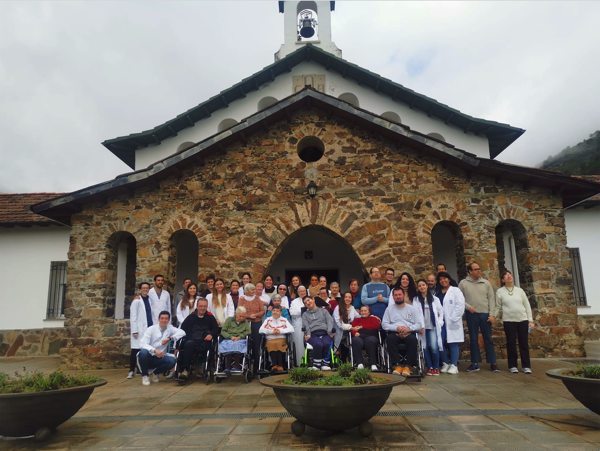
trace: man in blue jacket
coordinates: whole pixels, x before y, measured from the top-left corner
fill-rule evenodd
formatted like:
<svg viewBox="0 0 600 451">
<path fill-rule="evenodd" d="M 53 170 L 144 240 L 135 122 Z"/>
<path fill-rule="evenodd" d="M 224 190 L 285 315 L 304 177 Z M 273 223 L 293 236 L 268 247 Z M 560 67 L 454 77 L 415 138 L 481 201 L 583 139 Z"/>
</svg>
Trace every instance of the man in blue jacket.
<svg viewBox="0 0 600 451">
<path fill-rule="evenodd" d="M 369 305 L 371 309 L 372 314 L 383 320 L 383 316 L 389 304 L 390 289 L 387 284 L 381 282 L 381 274 L 379 268 L 373 267 L 370 272 L 371 281 L 363 286 L 361 296 L 362 305 Z"/>
</svg>

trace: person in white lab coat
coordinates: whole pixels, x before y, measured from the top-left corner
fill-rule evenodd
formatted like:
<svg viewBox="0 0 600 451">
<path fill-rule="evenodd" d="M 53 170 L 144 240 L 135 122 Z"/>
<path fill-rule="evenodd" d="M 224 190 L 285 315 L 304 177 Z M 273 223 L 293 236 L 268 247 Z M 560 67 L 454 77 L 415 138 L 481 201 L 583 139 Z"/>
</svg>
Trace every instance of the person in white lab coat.
<svg viewBox="0 0 600 451">
<path fill-rule="evenodd" d="M 160 312 L 158 316 L 158 324 L 149 327 L 145 332 L 141 340 L 141 349 L 138 355 L 138 360 L 142 374 L 143 385 L 150 385 L 149 373 L 154 372 L 153 382 L 159 382 L 159 374 L 163 372 L 171 370 L 176 364 L 176 358 L 172 355 L 166 354 L 168 344 L 171 339 L 176 340 L 187 335 L 184 331 L 175 327 L 170 324 L 171 313 L 165 310 Z"/>
<path fill-rule="evenodd" d="M 442 329 L 444 322 L 444 313 L 442 305 L 439 300 L 430 289 L 425 279 L 419 279 L 417 282 L 417 289 L 420 294 L 413 299 L 413 304 L 422 314 L 424 327 L 423 331 L 418 333 L 417 337 L 422 344 L 426 363 L 428 370 L 427 375 L 432 376 L 439 376 L 439 362 L 440 352 L 443 348 L 442 337 Z"/>
<path fill-rule="evenodd" d="M 446 272 L 440 272 L 437 276 L 437 281 L 441 288 L 437 295 L 443 307 L 444 313 L 444 326 L 442 330 L 442 337 L 444 340 L 444 330 L 450 353 L 450 362 L 444 361 L 440 373 L 458 374 L 459 343 L 464 342 L 463 316 L 465 309 L 465 299 L 463 294 L 459 288 L 451 286 L 451 276 Z"/>
<path fill-rule="evenodd" d="M 292 322 L 292 326 L 294 327 L 293 342 L 296 349 L 296 366 L 300 366 L 302 357 L 304 356 L 304 335 L 302 329 L 302 314 L 306 309 L 303 299 L 307 294 L 307 289 L 301 285 L 296 289 L 298 297 L 291 302 L 289 312 Z"/>
<path fill-rule="evenodd" d="M 159 312 L 164 311 L 168 311 L 170 314 L 172 310 L 170 294 L 165 290 L 163 289 L 164 283 L 164 275 L 159 274 L 154 277 L 154 287 L 150 289 L 148 296 L 149 296 L 153 314 L 153 324 L 158 324 L 158 316 Z"/>
<path fill-rule="evenodd" d="M 178 322 L 178 327 L 180 327 L 189 314 L 193 313 L 196 307 L 197 291 L 197 284 L 189 283 L 185 290 L 182 298 L 179 302 L 176 309 L 176 315 Z"/>
<path fill-rule="evenodd" d="M 153 324 L 151 306 L 149 300 L 148 293 L 150 289 L 150 284 L 146 282 L 142 282 L 139 286 L 141 296 L 137 296 L 132 303 L 130 309 L 130 328 L 131 332 L 130 343 L 131 350 L 130 359 L 130 370 L 127 379 L 133 379 L 137 365 L 137 355 L 141 348 L 141 340 L 147 328 Z"/>
<path fill-rule="evenodd" d="M 223 279 L 217 278 L 214 283 L 214 287 L 206 298 L 208 302 L 208 310 L 216 319 L 219 327 L 222 328 L 227 318 L 235 316 L 235 310 L 233 301 L 230 295 L 226 293 L 225 283 Z"/>
</svg>

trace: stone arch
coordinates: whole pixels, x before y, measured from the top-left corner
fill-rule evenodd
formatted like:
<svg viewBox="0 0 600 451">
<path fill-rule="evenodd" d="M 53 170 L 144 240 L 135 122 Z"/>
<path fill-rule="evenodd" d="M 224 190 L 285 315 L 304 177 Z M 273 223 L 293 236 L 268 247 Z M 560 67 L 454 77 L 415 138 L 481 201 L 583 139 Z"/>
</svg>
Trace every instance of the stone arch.
<svg viewBox="0 0 600 451">
<path fill-rule="evenodd" d="M 397 123 L 402 123 L 401 120 L 400 116 L 396 113 L 391 111 L 389 111 L 382 113 L 381 116 L 386 119 L 390 120 Z"/>
<path fill-rule="evenodd" d="M 277 103 L 279 101 L 275 98 L 270 96 L 266 96 L 261 99 L 258 103 L 257 107 L 257 111 L 261 111 Z"/>
<path fill-rule="evenodd" d="M 356 107 L 360 107 L 360 104 L 358 99 L 356 95 L 352 93 L 348 92 L 347 92 L 338 96 L 338 100 L 339 99 L 348 103 Z"/>
<path fill-rule="evenodd" d="M 463 235 L 459 226 L 453 221 L 443 220 L 436 223 L 431 230 L 430 234 L 432 246 L 433 268 L 436 268 L 439 263 L 445 264 L 448 272 L 459 281 L 465 278 L 467 274 Z"/>
<path fill-rule="evenodd" d="M 438 141 L 447 142 L 445 138 L 441 134 L 437 133 L 433 132 L 435 133 L 431 133 L 427 134 L 427 136 L 432 138 L 438 140 Z"/>
<path fill-rule="evenodd" d="M 198 277 L 199 244 L 197 235 L 190 229 L 180 229 L 173 232 L 169 239 L 168 256 L 168 273 L 166 278 L 169 289 L 173 294 L 173 300 L 182 287 L 184 278 L 191 278 L 193 283 L 197 284 Z"/>
<path fill-rule="evenodd" d="M 137 256 L 137 242 L 135 238 L 131 233 L 124 231 L 119 231 L 113 233 L 107 240 L 105 248 L 106 258 L 104 281 L 105 283 L 103 301 L 102 305 L 97 307 L 101 309 L 99 316 L 118 319 L 129 318 L 129 312 L 131 303 L 135 294 L 136 284 Z M 90 309 L 86 308 L 88 315 L 92 315 Z"/>
<path fill-rule="evenodd" d="M 217 132 L 221 132 L 230 128 L 238 124 L 238 123 L 239 122 L 234 119 L 230 118 L 227 118 L 223 120 L 218 124 Z"/>
<path fill-rule="evenodd" d="M 500 274 L 507 269 L 511 271 L 515 277 L 515 284 L 521 287 L 529 296 L 533 295 L 533 279 L 531 262 L 527 231 L 523 224 L 519 221 L 515 219 L 506 219 L 499 222 L 495 228 L 496 246 L 498 257 L 498 276 L 500 279 Z"/>
<path fill-rule="evenodd" d="M 195 146 L 195 143 L 193 142 L 184 142 L 177 147 L 177 149 L 176 153 L 183 152 L 181 151 L 187 150 Z"/>
<path fill-rule="evenodd" d="M 364 280 L 368 280 L 368 270 L 359 254 L 345 238 L 328 227 L 323 225 L 311 224 L 299 228 L 287 236 L 281 241 L 272 255 L 269 262 L 266 267 L 265 273 L 272 273 L 274 269 L 273 266 L 276 261 L 286 247 L 304 233 L 315 231 L 320 232 L 334 239 L 337 243 L 341 243 L 351 256 L 356 259 Z M 357 274 L 353 276 L 359 279 L 361 279 L 360 274 Z M 343 292 L 345 287 L 341 285 L 342 290 Z M 285 279 L 284 283 L 288 283 L 289 281 Z M 318 262 L 314 263 L 318 266 Z M 361 286 L 363 281 L 361 280 Z"/>
</svg>

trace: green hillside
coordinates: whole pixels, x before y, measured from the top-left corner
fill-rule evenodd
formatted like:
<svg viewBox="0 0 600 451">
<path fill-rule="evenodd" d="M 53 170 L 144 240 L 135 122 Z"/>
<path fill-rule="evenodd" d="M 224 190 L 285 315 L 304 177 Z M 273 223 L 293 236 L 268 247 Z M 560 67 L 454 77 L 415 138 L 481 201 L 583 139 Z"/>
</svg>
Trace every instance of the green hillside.
<svg viewBox="0 0 600 451">
<path fill-rule="evenodd" d="M 600 131 L 596 131 L 587 139 L 572 147 L 568 147 L 564 149 L 555 156 L 550 156 L 540 164 L 540 168 L 559 171 L 567 175 L 596 175 L 600 174 Z"/>
</svg>

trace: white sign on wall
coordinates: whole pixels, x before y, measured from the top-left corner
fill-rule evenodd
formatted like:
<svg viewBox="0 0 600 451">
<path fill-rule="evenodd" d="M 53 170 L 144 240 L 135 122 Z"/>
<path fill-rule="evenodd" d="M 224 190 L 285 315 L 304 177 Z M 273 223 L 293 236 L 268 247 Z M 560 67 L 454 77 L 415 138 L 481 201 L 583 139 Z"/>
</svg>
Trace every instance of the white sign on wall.
<svg viewBox="0 0 600 451">
<path fill-rule="evenodd" d="M 325 93 L 325 75 L 307 74 L 309 75 L 304 75 L 292 76 L 293 88 L 293 92 L 295 93 L 301 90 L 307 86 L 310 86 L 320 92 Z"/>
</svg>

